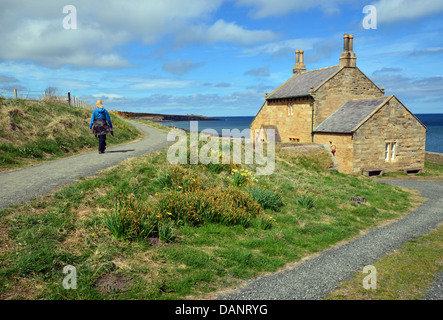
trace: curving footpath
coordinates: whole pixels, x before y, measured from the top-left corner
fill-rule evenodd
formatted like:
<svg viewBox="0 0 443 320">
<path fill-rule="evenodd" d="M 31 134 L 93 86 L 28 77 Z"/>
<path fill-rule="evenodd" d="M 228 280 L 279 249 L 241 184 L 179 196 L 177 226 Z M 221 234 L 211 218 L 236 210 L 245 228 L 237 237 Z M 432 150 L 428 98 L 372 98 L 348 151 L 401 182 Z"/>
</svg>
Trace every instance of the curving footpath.
<svg viewBox="0 0 443 320">
<path fill-rule="evenodd" d="M 139 156 L 159 150 L 173 143 L 167 141 L 167 133 L 158 130 L 134 121 L 129 121 L 148 136 L 138 141 L 107 148 L 105 154 L 98 154 L 98 151 L 71 157 L 42 164 L 6 173 L 0 174 L 0 210 L 4 209 L 13 204 L 20 204 L 52 191 L 65 184 L 75 182 L 78 178 L 91 176 L 103 169 L 116 165 L 124 160 Z"/>
<path fill-rule="evenodd" d="M 443 222 L 443 181 L 383 181 L 388 184 L 420 190 L 422 196 L 428 199 L 425 203 L 403 218 L 388 226 L 375 229 L 367 234 L 342 245 L 322 252 L 318 255 L 290 269 L 256 278 L 244 285 L 226 293 L 221 294 L 216 298 L 224 300 L 316 300 L 324 298 L 329 292 L 337 288 L 340 282 L 349 279 L 367 265 L 371 265 L 379 259 L 413 238 L 426 234 L 437 228 L 438 224 Z M 439 277 L 425 299 L 433 299 L 441 297 L 442 281 L 443 277 Z"/>
</svg>

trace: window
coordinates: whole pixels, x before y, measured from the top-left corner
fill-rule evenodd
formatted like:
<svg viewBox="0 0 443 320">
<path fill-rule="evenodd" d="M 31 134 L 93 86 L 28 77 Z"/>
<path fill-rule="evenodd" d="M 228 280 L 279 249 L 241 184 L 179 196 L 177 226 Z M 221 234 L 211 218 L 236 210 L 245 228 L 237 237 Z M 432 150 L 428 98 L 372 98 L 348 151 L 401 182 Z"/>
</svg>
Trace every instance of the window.
<svg viewBox="0 0 443 320">
<path fill-rule="evenodd" d="M 288 110 L 288 116 L 291 115 L 293 115 L 293 104 L 289 104 L 288 102 L 287 106 Z"/>
<path fill-rule="evenodd" d="M 385 161 L 389 162 L 394 160 L 395 159 L 396 143 L 397 142 L 386 142 L 385 155 Z"/>
</svg>

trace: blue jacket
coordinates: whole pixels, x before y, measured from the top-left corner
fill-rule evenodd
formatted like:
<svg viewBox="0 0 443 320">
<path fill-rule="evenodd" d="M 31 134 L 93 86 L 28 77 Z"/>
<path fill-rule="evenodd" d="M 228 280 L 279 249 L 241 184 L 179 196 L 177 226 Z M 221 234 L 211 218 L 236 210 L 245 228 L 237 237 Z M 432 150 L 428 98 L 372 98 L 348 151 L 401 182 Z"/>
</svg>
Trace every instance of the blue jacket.
<svg viewBox="0 0 443 320">
<path fill-rule="evenodd" d="M 113 127 L 110 116 L 108 112 L 105 108 L 101 108 L 97 107 L 98 108 L 94 109 L 91 119 L 89 127 L 91 129 L 93 125 L 93 123 L 95 119 L 106 119 L 107 122 L 111 128 Z"/>
</svg>

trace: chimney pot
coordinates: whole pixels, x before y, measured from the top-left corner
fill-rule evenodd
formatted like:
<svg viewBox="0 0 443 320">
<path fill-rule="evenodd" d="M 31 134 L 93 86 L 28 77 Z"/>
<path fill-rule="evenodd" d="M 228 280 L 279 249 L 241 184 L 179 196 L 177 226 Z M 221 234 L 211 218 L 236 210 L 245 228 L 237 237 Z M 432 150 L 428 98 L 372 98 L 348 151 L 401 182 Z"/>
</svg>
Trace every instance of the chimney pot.
<svg viewBox="0 0 443 320">
<path fill-rule="evenodd" d="M 349 51 L 349 36 L 350 35 L 346 34 L 342 37 L 344 38 L 344 47 L 343 51 Z"/>
<path fill-rule="evenodd" d="M 344 40 L 344 49 L 340 56 L 340 61 L 339 66 L 342 67 L 356 67 L 356 56 L 354 52 L 353 51 L 353 35 L 351 34 L 344 34 L 343 38 Z"/>
<path fill-rule="evenodd" d="M 353 51 L 353 35 L 351 34 L 349 35 L 348 36 L 349 40 L 348 41 L 348 49 L 349 51 Z"/>
</svg>

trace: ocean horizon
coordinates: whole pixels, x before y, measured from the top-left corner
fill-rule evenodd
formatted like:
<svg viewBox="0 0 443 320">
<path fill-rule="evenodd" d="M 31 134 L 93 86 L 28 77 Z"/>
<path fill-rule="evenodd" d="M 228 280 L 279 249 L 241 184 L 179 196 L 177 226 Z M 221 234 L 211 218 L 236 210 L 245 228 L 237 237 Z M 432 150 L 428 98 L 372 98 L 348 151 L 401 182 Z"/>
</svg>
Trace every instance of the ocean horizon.
<svg viewBox="0 0 443 320">
<path fill-rule="evenodd" d="M 207 129 L 215 130 L 220 135 L 227 133 L 233 137 L 241 137 L 250 138 L 249 126 L 255 116 L 224 116 L 220 117 L 212 117 L 219 120 L 206 120 L 198 121 L 198 131 L 200 132 Z M 430 152 L 443 153 L 443 114 L 414 114 L 427 128 L 426 143 L 425 150 Z M 176 127 L 190 131 L 190 121 L 165 121 L 160 123 L 166 126 Z"/>
</svg>

